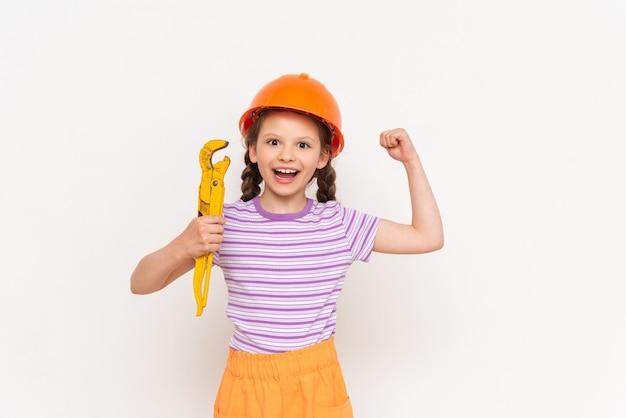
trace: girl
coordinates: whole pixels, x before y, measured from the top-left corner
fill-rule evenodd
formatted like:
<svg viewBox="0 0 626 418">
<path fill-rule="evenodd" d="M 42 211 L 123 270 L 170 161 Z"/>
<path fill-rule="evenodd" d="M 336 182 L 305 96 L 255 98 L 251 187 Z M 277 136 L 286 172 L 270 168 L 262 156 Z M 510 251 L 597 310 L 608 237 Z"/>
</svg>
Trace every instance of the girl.
<svg viewBox="0 0 626 418">
<path fill-rule="evenodd" d="M 437 205 L 416 150 L 405 129 L 391 129 L 380 134 L 380 143 L 392 158 L 401 162 L 407 173 L 412 212 L 410 224 L 401 224 L 344 207 L 335 200 L 335 171 L 331 163 L 344 146 L 339 109 L 333 97 L 323 84 L 305 74 L 283 76 L 262 87 L 239 122 L 246 148 L 240 200 L 224 206 L 223 217 L 209 216 L 194 218 L 183 232 L 164 247 L 144 257 L 131 276 L 132 293 L 145 294 L 160 290 L 194 267 L 196 258 L 214 251 L 213 264 L 222 268 L 228 291 L 227 315 L 234 325 L 226 367 L 214 406 L 214 417 L 352 417 L 352 411 L 334 346 L 337 301 L 348 268 L 354 260 L 367 261 L 372 251 L 399 254 L 416 254 L 434 251 L 443 247 L 443 228 Z M 317 183 L 317 200 L 306 198 L 306 188 L 315 179 Z"/>
</svg>

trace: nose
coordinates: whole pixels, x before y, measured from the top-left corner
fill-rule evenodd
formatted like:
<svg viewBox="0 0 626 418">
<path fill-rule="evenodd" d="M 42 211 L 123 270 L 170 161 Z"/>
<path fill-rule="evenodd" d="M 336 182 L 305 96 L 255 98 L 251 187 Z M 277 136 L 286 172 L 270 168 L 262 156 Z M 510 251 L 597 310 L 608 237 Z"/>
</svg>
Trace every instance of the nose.
<svg viewBox="0 0 626 418">
<path fill-rule="evenodd" d="M 292 148 L 289 146 L 282 146 L 278 158 L 282 161 L 292 161 L 294 158 L 294 154 Z"/>
</svg>

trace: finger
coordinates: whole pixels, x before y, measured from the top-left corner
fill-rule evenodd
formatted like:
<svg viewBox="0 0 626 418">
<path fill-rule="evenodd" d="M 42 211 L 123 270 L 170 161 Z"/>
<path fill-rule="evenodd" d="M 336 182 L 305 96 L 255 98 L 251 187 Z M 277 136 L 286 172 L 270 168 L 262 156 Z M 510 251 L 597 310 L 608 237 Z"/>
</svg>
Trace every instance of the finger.
<svg viewBox="0 0 626 418">
<path fill-rule="evenodd" d="M 205 215 L 203 216 L 199 216 L 197 219 L 198 222 L 205 224 L 224 224 L 226 219 L 222 216 L 214 215 Z"/>
<path fill-rule="evenodd" d="M 390 144 L 396 144 L 402 141 L 408 136 L 406 132 L 403 128 L 397 128 L 389 130 L 383 131 L 380 136 L 382 142 Z"/>
<path fill-rule="evenodd" d="M 380 145 L 384 147 L 384 148 L 388 148 L 390 144 L 390 136 L 389 138 L 390 131 L 383 131 L 380 135 Z"/>
<path fill-rule="evenodd" d="M 209 239 L 213 236 L 218 235 L 223 235 L 224 231 L 224 226 L 220 224 L 209 224 L 205 225 L 199 229 L 200 236 L 204 239 Z"/>
<path fill-rule="evenodd" d="M 400 142 L 400 139 L 396 132 L 392 131 L 386 131 L 381 134 L 380 139 L 380 145 L 387 149 L 392 148 L 394 148 L 398 146 Z"/>
</svg>

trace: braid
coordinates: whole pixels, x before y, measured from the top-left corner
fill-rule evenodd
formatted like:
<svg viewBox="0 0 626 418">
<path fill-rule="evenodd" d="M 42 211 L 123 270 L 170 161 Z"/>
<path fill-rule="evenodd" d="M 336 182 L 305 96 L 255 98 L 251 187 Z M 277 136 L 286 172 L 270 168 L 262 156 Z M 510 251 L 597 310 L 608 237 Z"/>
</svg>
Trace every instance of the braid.
<svg viewBox="0 0 626 418">
<path fill-rule="evenodd" d="M 315 121 L 318 126 L 319 133 L 322 146 L 322 152 L 326 152 L 329 156 L 327 164 L 323 168 L 316 170 L 314 176 L 317 180 L 318 191 L 317 189 L 316 197 L 319 202 L 325 202 L 333 200 L 336 200 L 336 186 L 335 182 L 336 178 L 336 172 L 332 164 L 332 145 L 331 147 L 332 134 L 328 126 L 316 118 Z"/>
<path fill-rule="evenodd" d="M 241 177 L 242 181 L 241 188 L 242 193 L 241 200 L 248 201 L 255 197 L 260 195 L 261 191 L 261 187 L 260 186 L 263 180 L 261 176 L 256 163 L 251 162 L 250 158 L 249 149 L 251 146 L 255 146 L 263 119 L 265 119 L 265 115 L 260 115 L 253 125 L 250 128 L 245 135 L 245 142 L 246 152 L 244 158 L 245 167 L 242 172 Z"/>
<path fill-rule="evenodd" d="M 336 184 L 335 186 L 336 173 L 334 168 L 331 164 L 330 160 L 325 167 L 318 170 L 316 175 L 317 179 L 317 184 L 318 188 L 316 197 L 319 202 L 326 202 L 332 200 L 336 200 Z"/>
<path fill-rule="evenodd" d="M 246 166 L 242 172 L 241 176 L 242 182 L 241 189 L 242 193 L 241 200 L 248 201 L 260 194 L 261 190 L 260 186 L 262 179 L 257 164 L 250 161 L 249 154 L 247 150 L 244 159 Z"/>
</svg>

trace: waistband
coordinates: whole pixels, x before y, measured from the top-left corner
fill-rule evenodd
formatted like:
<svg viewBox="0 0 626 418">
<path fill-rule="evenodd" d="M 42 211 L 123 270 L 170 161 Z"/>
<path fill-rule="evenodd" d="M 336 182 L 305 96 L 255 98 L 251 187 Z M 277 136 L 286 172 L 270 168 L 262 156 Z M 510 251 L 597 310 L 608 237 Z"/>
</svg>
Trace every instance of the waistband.
<svg viewBox="0 0 626 418">
<path fill-rule="evenodd" d="M 283 353 L 271 354 L 253 354 L 235 350 L 230 348 L 226 369 L 230 373 L 235 377 L 259 379 L 282 379 L 301 375 L 333 365 L 338 363 L 337 355 L 333 336 L 327 340 L 308 347 Z"/>
</svg>

